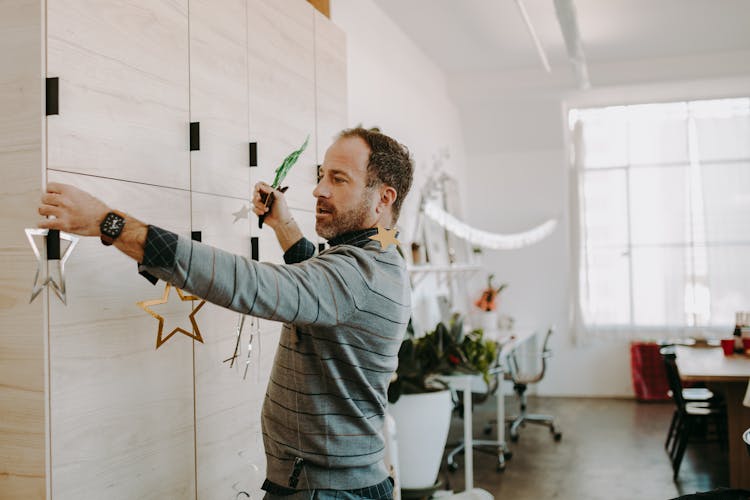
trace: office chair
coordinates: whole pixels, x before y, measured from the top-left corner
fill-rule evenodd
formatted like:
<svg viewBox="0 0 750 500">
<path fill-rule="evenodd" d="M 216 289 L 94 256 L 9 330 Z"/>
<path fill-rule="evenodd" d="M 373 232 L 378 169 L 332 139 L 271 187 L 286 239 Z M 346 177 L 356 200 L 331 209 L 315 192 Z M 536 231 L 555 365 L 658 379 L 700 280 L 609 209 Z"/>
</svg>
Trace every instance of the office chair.
<svg viewBox="0 0 750 500">
<path fill-rule="evenodd" d="M 549 328 L 546 334 L 541 352 L 541 368 L 537 373 L 529 375 L 522 375 L 519 369 L 517 357 L 515 352 L 512 353 L 509 360 L 509 370 L 505 375 L 514 383 L 514 390 L 519 399 L 520 405 L 520 413 L 516 416 L 507 419 L 510 424 L 510 438 L 512 442 L 517 442 L 519 438 L 519 428 L 523 426 L 527 423 L 531 423 L 548 427 L 553 435 L 555 441 L 560 441 L 562 437 L 562 433 L 556 428 L 554 421 L 554 417 L 550 415 L 534 414 L 527 413 L 527 402 L 526 391 L 529 384 L 537 383 L 543 379 L 546 371 L 547 360 L 552 353 L 548 345 L 549 339 L 553 332 L 553 328 Z"/>
<path fill-rule="evenodd" d="M 681 463 L 688 443 L 699 426 L 705 422 L 713 422 L 714 430 L 723 449 L 726 442 L 726 405 L 716 400 L 700 401 L 687 401 L 683 395 L 683 390 L 678 368 L 676 362 L 676 351 L 667 347 L 661 349 L 669 385 L 676 408 L 668 433 L 666 446 L 673 470 L 673 479 L 677 479 Z"/>
</svg>

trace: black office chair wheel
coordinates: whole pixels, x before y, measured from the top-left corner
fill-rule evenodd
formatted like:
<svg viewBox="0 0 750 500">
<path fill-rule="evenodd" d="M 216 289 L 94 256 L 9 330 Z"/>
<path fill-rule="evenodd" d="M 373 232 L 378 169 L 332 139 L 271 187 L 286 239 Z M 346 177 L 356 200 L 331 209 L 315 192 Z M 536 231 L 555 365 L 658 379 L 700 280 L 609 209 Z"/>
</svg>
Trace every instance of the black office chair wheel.
<svg viewBox="0 0 750 500">
<path fill-rule="evenodd" d="M 452 473 L 457 471 L 458 469 L 458 465 L 456 462 L 452 462 L 447 464 L 448 471 Z"/>
<path fill-rule="evenodd" d="M 558 431 L 554 431 L 553 434 L 554 440 L 557 442 L 561 441 L 562 437 L 562 433 Z"/>
<path fill-rule="evenodd" d="M 492 432 L 492 425 L 490 424 L 486 426 L 485 426 L 483 430 L 483 434 L 486 436 L 489 436 Z"/>
<path fill-rule="evenodd" d="M 507 451 L 503 453 L 504 457 L 506 460 L 510 460 L 513 456 L 513 452 L 511 451 Z"/>
<path fill-rule="evenodd" d="M 506 467 L 506 466 L 503 462 L 502 464 L 498 463 L 496 469 L 497 472 L 500 473 L 504 472 Z"/>
<path fill-rule="evenodd" d="M 515 443 L 518 442 L 519 439 L 519 435 L 517 434 L 511 434 L 510 437 L 511 441 Z"/>
</svg>

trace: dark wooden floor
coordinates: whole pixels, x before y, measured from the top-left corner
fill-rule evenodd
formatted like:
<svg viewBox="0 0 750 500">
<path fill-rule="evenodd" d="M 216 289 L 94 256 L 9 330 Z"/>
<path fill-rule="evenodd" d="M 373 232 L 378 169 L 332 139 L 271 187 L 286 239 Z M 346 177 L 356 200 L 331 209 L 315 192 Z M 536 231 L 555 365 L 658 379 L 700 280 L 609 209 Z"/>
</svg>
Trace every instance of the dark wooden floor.
<svg viewBox="0 0 750 500">
<path fill-rule="evenodd" d="M 475 451 L 474 456 L 475 487 L 486 490 L 499 499 L 527 500 L 556 499 L 596 500 L 639 499 L 667 500 L 685 494 L 711 490 L 728 484 L 728 456 L 715 442 L 690 444 L 681 468 L 678 481 L 674 482 L 668 457 L 663 446 L 673 409 L 672 403 L 639 403 L 633 400 L 573 398 L 537 398 L 529 397 L 529 412 L 554 414 L 563 433 L 562 442 L 555 442 L 547 429 L 529 424 L 521 430 L 519 442 L 511 444 L 513 456 L 503 473 L 496 472 L 496 459 L 491 455 Z M 459 470 L 451 474 L 443 464 L 440 476 L 450 489 L 461 492 L 464 488 L 463 456 L 458 455 Z M 494 414 L 494 399 L 475 407 L 474 436 L 479 437 L 485 424 Z M 448 442 L 453 444 L 462 438 L 462 419 L 453 417 Z M 517 409 L 517 402 L 508 396 L 505 403 L 509 415 Z"/>
</svg>

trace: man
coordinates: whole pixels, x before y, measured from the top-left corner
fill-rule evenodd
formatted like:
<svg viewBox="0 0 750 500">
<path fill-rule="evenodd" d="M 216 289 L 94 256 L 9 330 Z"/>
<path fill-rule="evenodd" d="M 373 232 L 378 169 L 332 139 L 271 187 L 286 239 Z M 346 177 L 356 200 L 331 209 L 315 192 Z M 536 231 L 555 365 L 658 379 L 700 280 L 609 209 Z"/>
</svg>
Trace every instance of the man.
<svg viewBox="0 0 750 500">
<path fill-rule="evenodd" d="M 262 410 L 262 425 L 267 463 L 266 498 L 392 498 L 392 486 L 383 463 L 384 447 L 383 425 L 388 383 L 397 366 L 397 355 L 410 315 L 410 289 L 404 262 L 393 245 L 383 245 L 371 237 L 397 222 L 400 208 L 412 182 L 413 164 L 405 147 L 377 131 L 356 128 L 343 131 L 327 151 L 316 188 L 316 232 L 328 240 L 331 247 L 314 257 L 315 246 L 303 237 L 286 204 L 283 194 L 260 182 L 254 189 L 253 202 L 255 214 L 265 214 L 285 253 L 285 265 L 259 263 L 193 241 L 108 208 L 103 202 L 72 186 L 50 183 L 38 212 L 47 217 L 39 226 L 87 236 L 100 236 L 105 245 L 111 244 L 138 262 L 141 269 L 184 290 L 229 309 L 284 323 Z M 261 202 L 261 195 L 273 192 L 275 200 L 270 211 Z"/>
</svg>

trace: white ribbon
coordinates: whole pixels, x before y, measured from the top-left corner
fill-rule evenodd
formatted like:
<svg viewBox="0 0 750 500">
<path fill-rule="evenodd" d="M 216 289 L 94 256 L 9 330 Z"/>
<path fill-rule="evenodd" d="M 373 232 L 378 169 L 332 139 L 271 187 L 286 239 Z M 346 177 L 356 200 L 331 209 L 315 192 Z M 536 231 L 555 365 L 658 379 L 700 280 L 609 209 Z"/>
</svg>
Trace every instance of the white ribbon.
<svg viewBox="0 0 750 500">
<path fill-rule="evenodd" d="M 458 237 L 465 240 L 476 246 L 493 249 L 515 249 L 529 246 L 538 242 L 550 235 L 557 225 L 557 219 L 551 219 L 532 229 L 518 233 L 508 234 L 492 233 L 474 228 L 459 220 L 444 210 L 434 202 L 427 202 L 424 206 L 424 213 L 439 225 Z"/>
</svg>

